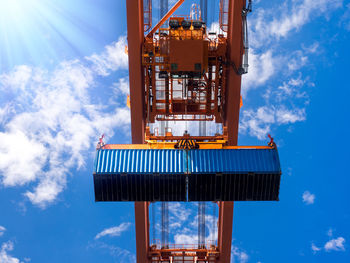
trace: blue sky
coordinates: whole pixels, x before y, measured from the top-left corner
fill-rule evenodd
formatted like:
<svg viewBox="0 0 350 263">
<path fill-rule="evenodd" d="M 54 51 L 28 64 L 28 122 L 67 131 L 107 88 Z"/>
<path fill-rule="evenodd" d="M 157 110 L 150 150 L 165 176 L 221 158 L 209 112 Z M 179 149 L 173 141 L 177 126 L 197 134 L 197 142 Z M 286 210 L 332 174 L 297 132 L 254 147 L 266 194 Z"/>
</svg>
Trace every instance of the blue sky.
<svg viewBox="0 0 350 263">
<path fill-rule="evenodd" d="M 61 0 L 0 0 L 0 263 L 35 262 L 134 262 L 136 258 L 133 203 L 94 203 L 92 172 L 95 145 L 100 134 L 105 133 L 109 143 L 130 143 L 130 117 L 126 102 L 128 91 L 128 71 L 127 56 L 124 51 L 127 40 L 125 1 Z M 350 2 L 346 0 L 310 0 L 260 1 L 256 0 L 249 18 L 250 53 L 249 72 L 243 79 L 243 106 L 241 110 L 239 145 L 266 145 L 268 132 L 272 134 L 278 144 L 283 174 L 281 184 L 279 202 L 236 202 L 234 210 L 232 262 L 349 262 L 350 219 L 349 190 L 349 106 L 350 88 L 348 83 L 350 52 Z M 172 203 L 170 207 L 172 242 L 196 242 L 196 204 Z M 208 204 L 207 235 L 210 240 L 213 233 L 213 222 L 212 204 Z M 190 0 L 186 1 L 180 12 L 187 14 Z M 217 16 L 209 14 L 209 19 L 214 29 Z M 159 205 L 154 209 L 159 216 Z M 158 10 L 154 8 L 156 18 Z"/>
</svg>

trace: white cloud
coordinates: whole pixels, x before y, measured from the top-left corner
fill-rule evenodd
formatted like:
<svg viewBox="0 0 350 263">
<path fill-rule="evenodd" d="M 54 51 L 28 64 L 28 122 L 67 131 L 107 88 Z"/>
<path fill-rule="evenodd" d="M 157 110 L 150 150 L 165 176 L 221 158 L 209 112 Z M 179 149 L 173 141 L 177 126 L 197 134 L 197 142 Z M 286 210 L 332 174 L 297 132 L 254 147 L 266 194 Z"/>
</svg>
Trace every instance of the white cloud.
<svg viewBox="0 0 350 263">
<path fill-rule="evenodd" d="M 283 45 L 283 41 L 293 33 L 299 30 L 305 25 L 317 17 L 324 16 L 327 20 L 332 11 L 336 10 L 342 6 L 342 0 L 320 0 L 316 1 L 308 0 L 292 0 L 282 2 L 279 6 L 274 9 L 259 9 L 254 10 L 254 15 L 249 16 L 249 41 L 251 45 L 249 56 L 249 67 L 248 74 L 243 75 L 242 84 L 242 91 L 243 99 L 248 98 L 241 111 L 241 115 L 240 132 L 242 132 L 261 139 L 275 127 L 280 125 L 291 124 L 306 120 L 306 112 L 304 107 L 309 104 L 309 98 L 305 88 L 307 86 L 312 87 L 313 83 L 309 81 L 309 77 L 302 78 L 301 70 L 310 64 L 312 54 L 317 54 L 320 47 L 319 42 L 314 42 L 310 44 L 301 43 L 301 49 L 297 50 L 292 50 Z M 249 109 L 250 99 L 252 97 L 247 95 L 250 90 L 259 87 L 263 88 L 258 92 L 254 91 L 254 93 L 262 96 L 265 100 L 266 106 L 261 105 L 257 110 Z M 258 115 L 262 113 L 264 117 Z M 280 82 L 280 85 L 274 84 Z M 291 130 L 290 126 L 287 130 Z"/>
<path fill-rule="evenodd" d="M 333 229 L 331 228 L 327 231 L 327 235 L 330 237 L 334 236 L 333 235 Z"/>
<path fill-rule="evenodd" d="M 263 96 L 267 102 L 274 102 L 280 104 L 286 104 L 286 102 L 290 102 L 291 100 L 295 101 L 299 101 L 301 104 L 306 105 L 309 103 L 309 97 L 306 91 L 303 90 L 305 86 L 313 86 L 313 83 L 310 82 L 308 78 L 303 79 L 300 73 L 299 76 L 290 78 L 290 79 L 285 81 L 276 88 L 272 89 L 270 86 L 267 90 Z"/>
<path fill-rule="evenodd" d="M 266 124 L 261 125 L 257 120 L 252 118 L 248 121 L 244 122 L 246 123 L 240 125 L 240 132 L 245 133 L 245 131 L 249 129 L 249 135 L 256 137 L 261 140 L 263 140 L 267 136 L 270 131 L 270 125 L 264 125 Z"/>
<path fill-rule="evenodd" d="M 305 110 L 296 108 L 294 109 L 288 109 L 281 105 L 279 108 L 265 106 L 261 106 L 256 111 L 252 110 L 242 110 L 242 117 L 240 123 L 240 132 L 244 133 L 248 133 L 252 136 L 256 137 L 261 140 L 266 139 L 268 134 L 271 130 L 271 124 L 279 125 L 286 124 L 290 124 L 301 121 L 304 121 L 306 118 Z"/>
<path fill-rule="evenodd" d="M 123 223 L 118 226 L 113 227 L 104 229 L 104 230 L 99 233 L 95 236 L 95 239 L 98 239 L 105 236 L 110 236 L 114 237 L 115 236 L 119 236 L 124 232 L 131 226 L 131 223 Z"/>
<path fill-rule="evenodd" d="M 7 103 L 4 107 L 0 107 L 0 125 L 4 124 L 7 120 L 8 119 L 10 114 L 12 114 L 14 110 L 13 109 L 12 105 L 9 103 Z"/>
<path fill-rule="evenodd" d="M 237 262 L 243 263 L 247 262 L 249 258 L 248 254 L 241 249 L 236 246 L 232 245 L 231 250 L 231 262 L 236 262 L 237 259 L 239 261 Z"/>
<path fill-rule="evenodd" d="M 197 244 L 198 242 L 198 234 L 188 234 L 177 233 L 174 237 L 175 244 Z"/>
<path fill-rule="evenodd" d="M 313 242 L 311 245 L 311 248 L 314 254 L 319 251 L 321 250 L 321 248 L 316 246 Z"/>
<path fill-rule="evenodd" d="M 198 244 L 198 215 L 197 211 L 198 207 L 198 203 L 180 203 L 177 202 L 173 203 L 169 203 L 169 216 L 170 222 L 177 222 L 177 224 L 169 224 L 170 230 L 170 234 L 174 233 L 173 239 L 175 244 Z M 217 205 L 215 204 L 210 204 L 206 203 L 206 208 L 205 208 L 207 212 L 205 218 L 205 239 L 207 244 L 210 243 L 216 242 L 217 236 L 217 226 L 218 218 L 215 214 L 216 208 L 212 207 Z"/>
<path fill-rule="evenodd" d="M 262 96 L 264 98 L 266 105 L 259 107 L 255 110 L 243 107 L 241 111 L 240 124 L 240 133 L 247 134 L 256 137 L 261 140 L 266 138 L 268 133 L 270 133 L 273 127 L 301 122 L 306 120 L 306 112 L 304 107 L 308 104 L 309 97 L 306 92 L 302 90 L 309 78 L 303 78 L 300 72 L 297 77 L 291 77 L 276 88 L 268 87 Z"/>
<path fill-rule="evenodd" d="M 311 248 L 314 254 L 316 254 L 316 252 L 323 251 L 329 252 L 332 251 L 344 251 L 346 250 L 345 245 L 345 238 L 343 237 L 332 238 L 334 234 L 334 230 L 333 228 L 329 228 L 329 229 L 327 232 L 327 236 L 328 236 L 330 240 L 329 240 L 325 243 L 323 247 L 319 247 L 317 246 L 313 243 L 311 244 Z"/>
<path fill-rule="evenodd" d="M 253 35 L 252 41 L 253 45 L 257 47 L 266 43 L 267 42 L 269 43 L 274 40 L 287 37 L 290 32 L 299 30 L 313 18 L 321 16 L 328 18 L 330 11 L 336 10 L 342 6 L 342 0 L 320 0 L 316 1 L 310 0 L 293 0 L 291 1 L 286 1 L 279 6 L 272 10 L 260 9 L 255 11 L 256 15 L 250 19 L 252 27 L 250 27 L 253 32 L 252 37 Z"/>
<path fill-rule="evenodd" d="M 111 245 L 98 241 L 93 241 L 95 242 L 88 244 L 88 249 L 92 248 L 95 249 L 99 249 L 108 252 L 115 260 L 115 262 L 124 263 L 136 262 L 136 256 L 128 250 L 123 248 Z"/>
<path fill-rule="evenodd" d="M 344 242 L 345 244 L 345 239 L 342 237 L 338 237 L 338 238 L 330 240 L 324 245 L 324 248 L 327 252 L 332 251 L 345 251 Z"/>
<path fill-rule="evenodd" d="M 305 81 L 301 78 L 301 74 L 296 78 L 291 78 L 288 82 L 289 85 L 295 87 L 299 87 L 305 84 Z M 290 92 L 289 94 L 291 94 Z"/>
<path fill-rule="evenodd" d="M 1 83 L 5 86 L 21 90 L 21 91 L 25 91 L 27 85 L 32 76 L 32 68 L 26 65 L 20 65 L 22 66 L 18 66 L 9 74 L 0 75 L 0 83 Z"/>
<path fill-rule="evenodd" d="M 247 96 L 248 91 L 254 88 L 262 87 L 266 88 L 266 84 L 269 84 L 274 76 L 279 76 L 280 80 L 289 78 L 289 81 L 284 81 L 283 84 L 285 85 L 296 86 L 293 84 L 301 84 L 306 84 L 306 80 L 302 80 L 300 71 L 298 77 L 290 77 L 302 68 L 308 65 L 309 59 L 308 55 L 310 51 L 299 50 L 293 51 L 282 55 L 273 53 L 276 52 L 271 48 L 257 52 L 251 47 L 249 58 L 249 68 L 248 73 L 243 75 L 242 80 L 242 94 L 244 98 Z M 292 80 L 299 80 L 299 83 L 293 83 Z M 282 67 L 279 65 L 287 65 Z M 303 85 L 299 85 L 300 89 Z"/>
<path fill-rule="evenodd" d="M 346 30 L 350 31 L 350 4 L 349 2 L 346 6 L 346 10 L 341 18 L 342 23 L 343 23 Z"/>
<path fill-rule="evenodd" d="M 249 65 L 248 74 L 243 75 L 242 82 L 242 93 L 244 97 L 249 89 L 265 84 L 275 73 L 275 65 L 277 65 L 280 63 L 278 61 L 279 59 L 273 56 L 271 48 L 268 50 L 261 53 L 256 53 L 251 47 L 249 55 Z"/>
<path fill-rule="evenodd" d="M 197 214 L 193 217 L 192 218 L 193 220 L 189 222 L 188 220 L 181 222 L 181 227 L 180 227 L 176 229 L 176 233 L 174 236 L 174 240 L 175 244 L 197 244 L 198 242 L 198 214 Z M 206 234 L 205 239 L 207 244 L 211 243 L 215 243 L 217 239 L 217 224 L 218 220 L 217 216 L 213 217 L 213 215 L 206 214 L 205 219 L 205 229 L 206 227 L 205 234 Z M 206 209 L 210 208 L 207 204 Z"/>
<path fill-rule="evenodd" d="M 109 75 L 110 71 L 114 71 L 119 69 L 124 68 L 124 69 L 128 67 L 128 56 L 125 52 L 126 41 L 126 37 L 120 37 L 119 40 L 111 45 L 106 46 L 105 51 L 101 54 L 94 54 L 85 58 L 93 63 L 92 67 L 94 71 L 103 76 Z"/>
<path fill-rule="evenodd" d="M 315 195 L 310 193 L 309 191 L 305 191 L 302 196 L 303 202 L 307 204 L 307 205 L 314 204 L 315 199 Z"/>
<path fill-rule="evenodd" d="M 0 237 L 3 236 L 3 235 L 6 230 L 6 228 L 0 225 Z"/>
<path fill-rule="evenodd" d="M 0 129 L 0 175 L 1 183 L 5 186 L 24 186 L 30 183 L 34 188 L 26 191 L 25 196 L 34 204 L 44 207 L 56 200 L 59 193 L 65 189 L 67 181 L 67 175 L 72 171 L 84 167 L 87 153 L 95 144 L 99 135 L 105 133 L 112 136 L 116 128 L 122 131 L 126 131 L 130 120 L 129 110 L 125 104 L 112 110 L 108 108 L 98 94 L 90 92 L 97 84 L 98 79 L 109 74 L 113 71 L 127 68 L 127 56 L 119 50 L 122 46 L 124 51 L 125 38 L 121 38 L 118 42 L 109 45 L 101 55 L 94 55 L 83 60 L 75 60 L 62 62 L 54 70 L 50 71 L 24 66 L 17 67 L 11 72 L 0 75 L 0 92 L 12 100 L 4 106 L 0 105 Z M 119 92 L 119 96 L 124 97 L 124 88 Z M 3 111 L 8 113 L 1 115 Z"/>
<path fill-rule="evenodd" d="M 115 83 L 114 86 L 116 90 L 114 92 L 119 95 L 120 93 L 120 92 L 125 95 L 128 95 L 130 93 L 129 88 L 129 79 L 127 78 L 123 78 L 119 79 L 119 82 Z"/>
<path fill-rule="evenodd" d="M 11 251 L 15 248 L 14 247 L 13 242 L 9 241 L 4 243 L 3 243 L 0 250 L 0 262 L 3 263 L 21 263 L 21 261 L 19 259 L 12 256 L 7 253 Z"/>
<path fill-rule="evenodd" d="M 191 210 L 180 205 L 182 204 L 178 202 L 171 202 L 168 204 L 170 215 L 175 219 L 169 221 L 178 221 L 182 222 L 187 221 L 191 213 Z"/>
<path fill-rule="evenodd" d="M 289 72 L 292 72 L 297 70 L 303 67 L 307 64 L 308 61 L 308 57 L 301 51 L 299 50 L 295 52 L 294 53 L 292 57 L 291 56 L 287 63 L 287 66 L 289 70 Z"/>
<path fill-rule="evenodd" d="M 0 132 L 0 169 L 3 173 L 3 178 L 2 183 L 6 186 L 22 185 L 35 180 L 38 173 L 40 173 L 43 166 L 46 160 L 46 155 L 47 153 L 45 147 L 40 143 L 30 138 L 23 132 L 19 130 L 14 130 L 7 133 Z"/>
<path fill-rule="evenodd" d="M 306 118 L 305 113 L 305 109 L 296 109 L 292 110 L 284 108 L 279 108 L 281 109 L 277 109 L 275 113 L 276 115 L 276 119 L 279 124 L 284 124 L 293 123 L 301 121 L 304 121 Z"/>
<path fill-rule="evenodd" d="M 307 81 L 302 77 L 300 72 L 298 77 L 291 76 L 292 73 L 298 70 L 305 65 L 308 58 L 299 51 L 289 54 L 282 58 L 273 54 L 272 48 L 257 54 L 252 53 L 249 60 L 250 65 L 248 74 L 243 76 L 242 85 L 242 95 L 244 99 L 251 88 L 264 87 L 265 89 L 262 96 L 266 101 L 267 106 L 260 106 L 257 110 L 249 109 L 244 105 L 241 112 L 240 132 L 246 133 L 259 139 L 266 138 L 267 134 L 271 131 L 271 126 L 275 127 L 280 125 L 291 124 L 306 120 L 306 114 L 304 106 L 308 104 L 308 96 L 306 92 L 302 90 Z M 281 84 L 274 88 L 270 86 L 266 88 L 265 84 L 271 82 L 271 78 L 278 73 L 282 76 L 290 78 Z M 302 101 L 303 107 L 291 103 L 291 99 Z M 275 67 L 282 64 L 289 65 L 287 71 L 285 67 Z"/>
<path fill-rule="evenodd" d="M 308 46 L 303 46 L 303 49 L 309 53 L 316 53 L 319 49 L 319 44 L 318 42 L 314 42 L 312 45 Z"/>
</svg>

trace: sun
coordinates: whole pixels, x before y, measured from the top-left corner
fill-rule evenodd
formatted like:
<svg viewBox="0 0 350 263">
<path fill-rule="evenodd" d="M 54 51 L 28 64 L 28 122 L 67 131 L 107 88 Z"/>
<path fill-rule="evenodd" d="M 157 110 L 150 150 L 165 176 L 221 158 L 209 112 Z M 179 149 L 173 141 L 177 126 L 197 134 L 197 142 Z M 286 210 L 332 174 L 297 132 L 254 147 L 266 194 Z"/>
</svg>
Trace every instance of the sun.
<svg viewBox="0 0 350 263">
<path fill-rule="evenodd" d="M 47 1 L 33 0 L 0 0 L 0 47 L 1 45 L 0 54 L 0 67 L 1 71 L 5 69 L 10 65 L 16 64 L 16 61 L 20 61 L 20 58 L 28 58 L 27 60 L 35 55 L 35 46 L 43 33 L 41 23 L 44 17 L 42 13 L 47 7 Z"/>
<path fill-rule="evenodd" d="M 91 3 L 91 1 L 81 0 L 0 0 L 0 73 L 9 70 L 15 66 L 23 64 L 48 66 L 50 63 L 70 57 L 76 57 L 79 53 L 87 44 L 94 41 L 93 33 L 96 26 L 92 22 L 87 19 L 84 13 L 89 6 L 87 2 Z M 96 1 L 93 5 L 98 5 Z M 99 9 L 96 6 L 95 10 Z"/>
<path fill-rule="evenodd" d="M 7 24 L 5 25 L 9 25 L 14 22 L 16 23 L 22 21 L 30 16 L 32 11 L 32 7 L 36 5 L 38 1 L 36 0 L 0 0 L 0 20 L 2 25 Z"/>
</svg>

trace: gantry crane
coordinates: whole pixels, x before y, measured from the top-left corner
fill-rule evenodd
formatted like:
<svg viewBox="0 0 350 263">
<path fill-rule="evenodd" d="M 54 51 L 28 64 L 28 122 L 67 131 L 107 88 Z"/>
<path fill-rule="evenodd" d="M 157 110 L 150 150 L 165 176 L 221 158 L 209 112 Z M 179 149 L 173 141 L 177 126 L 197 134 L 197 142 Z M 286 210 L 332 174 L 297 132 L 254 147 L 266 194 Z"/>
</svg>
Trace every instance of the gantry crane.
<svg viewBox="0 0 350 263">
<path fill-rule="evenodd" d="M 233 215 L 233 201 L 250 201 L 278 200 L 281 173 L 276 145 L 272 139 L 267 146 L 237 146 L 239 117 L 241 102 L 241 75 L 247 72 L 247 57 L 248 53 L 246 16 L 251 10 L 251 1 L 239 0 L 220 0 L 220 10 L 219 23 L 222 34 L 208 32 L 206 25 L 201 16 L 200 6 L 192 5 L 189 15 L 175 16 L 174 13 L 185 0 L 179 0 L 152 28 L 152 0 L 127 0 L 128 43 L 132 145 L 98 144 L 94 171 L 95 201 L 135 201 L 135 215 L 137 262 L 230 262 Z M 219 207 L 217 244 L 194 246 L 190 244 L 183 246 L 150 244 L 149 225 L 149 204 L 158 201 L 216 201 Z M 194 121 L 205 122 L 212 121 L 222 126 L 221 133 L 208 136 L 192 136 L 187 131 L 181 136 L 175 136 L 169 130 L 163 134 L 151 130 L 151 124 L 160 121 Z"/>
</svg>

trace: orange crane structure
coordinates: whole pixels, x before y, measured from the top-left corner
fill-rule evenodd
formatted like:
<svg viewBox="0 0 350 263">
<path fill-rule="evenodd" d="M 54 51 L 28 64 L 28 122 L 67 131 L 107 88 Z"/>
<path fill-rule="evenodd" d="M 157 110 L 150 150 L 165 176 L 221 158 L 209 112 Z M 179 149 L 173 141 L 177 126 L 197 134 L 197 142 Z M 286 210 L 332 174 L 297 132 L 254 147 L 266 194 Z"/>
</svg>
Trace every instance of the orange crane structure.
<svg viewBox="0 0 350 263">
<path fill-rule="evenodd" d="M 175 16 L 174 12 L 182 5 L 185 0 L 179 0 L 152 28 L 152 0 L 126 0 L 127 14 L 131 125 L 132 144 L 103 144 L 102 139 L 98 145 L 94 171 L 95 201 L 135 201 L 136 246 L 138 263 L 183 262 L 230 262 L 234 201 L 278 201 L 281 172 L 277 149 L 273 140 L 266 146 L 237 146 L 240 108 L 242 104 L 241 99 L 241 75 L 247 72 L 247 63 L 248 48 L 246 15 L 251 11 L 251 1 L 241 0 L 220 0 L 219 24 L 221 33 L 208 32 L 208 28 L 202 18 L 199 5 L 192 5 L 189 15 Z M 218 219 L 217 243 L 192 245 L 163 244 L 159 246 L 150 241 L 150 232 L 149 207 L 152 202 L 170 202 L 173 201 L 216 202 L 219 208 Z M 181 136 L 175 135 L 169 130 L 162 134 L 151 130 L 151 124 L 162 121 L 213 122 L 221 125 L 221 134 L 191 136 L 187 131 Z"/>
</svg>

